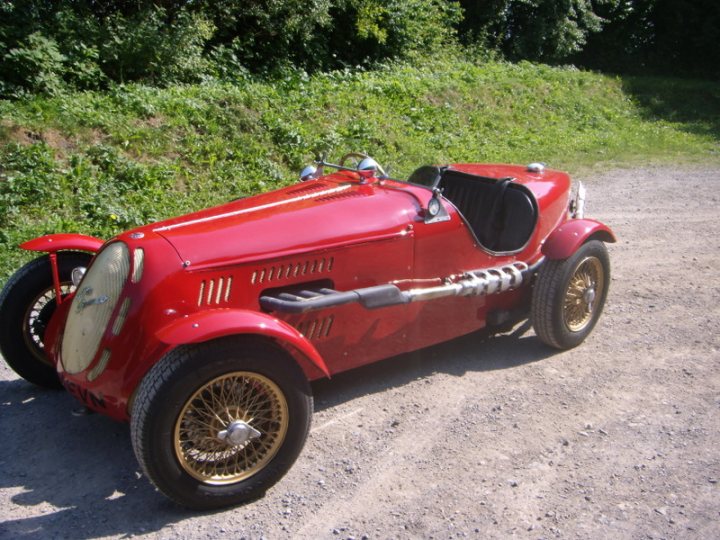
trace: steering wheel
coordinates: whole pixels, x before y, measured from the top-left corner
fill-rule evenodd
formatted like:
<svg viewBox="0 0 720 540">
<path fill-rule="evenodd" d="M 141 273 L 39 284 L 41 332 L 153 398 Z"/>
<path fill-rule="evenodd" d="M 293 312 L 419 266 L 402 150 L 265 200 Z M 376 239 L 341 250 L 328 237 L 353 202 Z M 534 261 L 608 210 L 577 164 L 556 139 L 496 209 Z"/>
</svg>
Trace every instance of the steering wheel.
<svg viewBox="0 0 720 540">
<path fill-rule="evenodd" d="M 338 164 L 342 167 L 353 168 L 357 170 L 357 166 L 361 163 L 361 161 L 370 157 L 365 154 L 357 152 L 349 152 L 342 156 Z M 374 160 L 377 167 L 377 169 L 380 174 L 387 177 L 387 174 L 381 165 Z M 347 160 L 352 158 L 356 159 L 355 160 L 355 167 L 347 167 L 345 164 Z"/>
</svg>

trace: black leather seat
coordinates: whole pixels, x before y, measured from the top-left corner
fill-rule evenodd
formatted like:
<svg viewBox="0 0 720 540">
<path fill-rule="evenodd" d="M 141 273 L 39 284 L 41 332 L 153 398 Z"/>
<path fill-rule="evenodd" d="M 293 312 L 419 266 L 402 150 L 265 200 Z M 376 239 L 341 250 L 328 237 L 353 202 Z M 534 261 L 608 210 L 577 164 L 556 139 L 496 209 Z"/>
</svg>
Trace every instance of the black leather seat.
<svg viewBox="0 0 720 540">
<path fill-rule="evenodd" d="M 443 196 L 452 203 L 464 217 L 480 244 L 489 250 L 497 252 L 511 252 L 519 250 L 527 243 L 534 230 L 537 219 L 536 205 L 529 190 L 523 186 L 515 183 L 510 179 L 491 179 L 450 170 L 444 172 L 440 185 L 443 190 Z"/>
</svg>

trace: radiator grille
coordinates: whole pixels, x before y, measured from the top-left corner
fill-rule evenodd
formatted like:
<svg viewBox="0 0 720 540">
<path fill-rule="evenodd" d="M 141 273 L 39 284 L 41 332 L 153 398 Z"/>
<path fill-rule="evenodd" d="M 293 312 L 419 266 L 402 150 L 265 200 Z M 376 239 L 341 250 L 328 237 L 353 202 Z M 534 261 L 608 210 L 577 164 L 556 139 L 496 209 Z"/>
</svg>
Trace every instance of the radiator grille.
<svg viewBox="0 0 720 540">
<path fill-rule="evenodd" d="M 75 374 L 82 372 L 89 366 L 99 347 L 100 343 L 130 272 L 130 260 L 127 246 L 120 242 L 115 242 L 99 252 L 94 261 L 83 278 L 69 310 L 64 333 L 61 352 L 63 366 L 68 373 Z"/>
<path fill-rule="evenodd" d="M 279 281 L 294 278 L 331 272 L 334 265 L 334 257 L 329 258 L 323 258 L 313 259 L 295 263 L 281 264 L 260 269 L 253 272 L 250 280 L 252 285 Z"/>
</svg>

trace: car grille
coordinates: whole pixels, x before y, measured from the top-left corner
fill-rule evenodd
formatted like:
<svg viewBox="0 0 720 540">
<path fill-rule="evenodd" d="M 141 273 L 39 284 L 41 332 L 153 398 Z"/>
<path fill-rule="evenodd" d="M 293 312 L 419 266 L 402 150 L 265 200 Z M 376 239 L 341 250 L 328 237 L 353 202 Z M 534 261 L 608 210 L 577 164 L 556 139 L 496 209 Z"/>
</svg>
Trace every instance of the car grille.
<svg viewBox="0 0 720 540">
<path fill-rule="evenodd" d="M 128 278 L 130 267 L 128 248 L 124 243 L 116 242 L 103 249 L 97 256 L 81 282 L 73 299 L 67 319 L 63 339 L 61 353 L 62 364 L 66 372 L 76 374 L 88 368 L 98 349 L 100 342 Z"/>
</svg>

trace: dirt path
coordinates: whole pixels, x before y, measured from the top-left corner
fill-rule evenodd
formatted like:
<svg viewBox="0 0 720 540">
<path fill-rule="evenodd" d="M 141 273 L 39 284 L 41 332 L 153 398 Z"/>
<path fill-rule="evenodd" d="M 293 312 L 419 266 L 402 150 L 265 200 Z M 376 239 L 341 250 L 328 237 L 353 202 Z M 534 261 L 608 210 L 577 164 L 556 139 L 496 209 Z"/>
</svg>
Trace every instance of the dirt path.
<svg viewBox="0 0 720 540">
<path fill-rule="evenodd" d="M 508 538 L 720 538 L 720 261 L 720 168 L 650 169 L 617 170 L 584 178 L 589 190 L 588 214 L 611 224 L 621 241 L 611 247 L 613 279 L 606 311 L 590 340 L 575 350 L 558 354 L 539 345 L 530 329 L 495 338 L 473 335 L 414 354 L 398 357 L 315 385 L 316 411 L 312 432 L 303 453 L 288 475 L 261 500 L 230 511 L 201 514 L 186 512 L 172 505 L 142 478 L 132 452 L 128 428 L 96 415 L 77 419 L 69 414 L 76 404 L 66 393 L 41 391 L 17 379 L 6 367 L 0 368 L 0 538 L 125 538 L 136 535 L 163 538 Z"/>
</svg>

